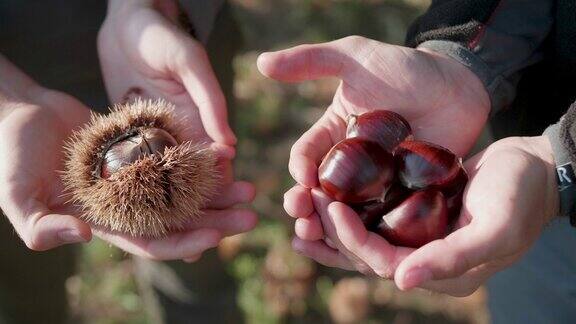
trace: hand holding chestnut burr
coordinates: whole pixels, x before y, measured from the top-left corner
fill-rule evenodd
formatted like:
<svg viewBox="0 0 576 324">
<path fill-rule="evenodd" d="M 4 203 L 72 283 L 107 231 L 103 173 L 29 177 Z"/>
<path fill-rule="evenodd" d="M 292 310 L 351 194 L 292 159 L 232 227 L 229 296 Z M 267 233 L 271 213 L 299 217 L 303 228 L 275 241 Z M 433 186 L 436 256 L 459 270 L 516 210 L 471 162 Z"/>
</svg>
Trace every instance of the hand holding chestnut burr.
<svg viewBox="0 0 576 324">
<path fill-rule="evenodd" d="M 204 251 L 217 245 L 223 236 L 232 235 L 252 229 L 256 223 L 256 215 L 250 210 L 232 208 L 237 204 L 251 201 L 254 196 L 254 189 L 251 184 L 233 180 L 230 162 L 234 154 L 234 150 L 203 139 L 203 128 L 198 128 L 191 132 L 182 132 L 180 140 L 189 140 L 204 141 L 216 158 L 222 182 L 206 205 L 199 220 L 186 224 L 184 228 L 165 237 L 156 239 L 132 236 L 103 229 L 82 219 L 82 211 L 68 201 L 70 196 L 64 194 L 64 184 L 59 171 L 64 170 L 64 144 L 76 130 L 90 120 L 90 110 L 72 96 L 41 87 L 0 55 L 0 69 L 6 77 L 0 80 L 0 154 L 3 158 L 0 164 L 0 207 L 28 248 L 38 251 L 48 250 L 66 244 L 89 242 L 94 234 L 129 253 L 151 259 L 196 261 Z M 172 146 L 172 138 L 161 135 L 161 142 L 149 141 L 150 137 L 156 138 L 155 131 L 135 130 L 124 137 L 115 137 L 106 148 L 114 153 L 104 155 L 111 168 L 104 172 L 104 178 L 108 179 L 116 177 L 135 160 L 140 161 L 142 156 L 149 156 Z M 117 153 L 130 157 L 117 165 Z M 112 122 L 102 128 L 110 130 L 116 124 Z M 86 176 L 102 176 L 101 171 Z M 124 194 L 131 188 L 123 187 Z M 99 146 L 94 152 L 103 152 Z M 171 214 L 161 215 L 170 218 Z"/>
<path fill-rule="evenodd" d="M 163 239 L 149 239 L 133 237 L 96 229 L 97 235 L 128 252 L 148 258 L 196 260 L 203 251 L 218 244 L 222 237 L 250 230 L 257 222 L 256 215 L 249 209 L 235 208 L 237 204 L 251 202 L 255 195 L 255 188 L 251 183 L 235 180 L 231 164 L 235 154 L 236 138 L 228 122 L 226 101 L 203 44 L 189 34 L 190 30 L 179 24 L 182 13 L 178 9 L 178 1 L 132 1 L 114 0 L 109 2 L 109 10 L 98 36 L 98 52 L 105 85 L 111 102 L 130 102 L 133 98 L 126 93 L 144 99 L 162 98 L 175 105 L 174 114 L 176 119 L 184 122 L 186 127 L 181 132 L 182 139 L 206 144 L 215 152 L 221 177 L 217 194 L 208 202 L 201 218 L 179 233 L 174 233 Z"/>
<path fill-rule="evenodd" d="M 161 259 L 174 259 L 184 252 L 180 249 L 168 250 L 172 244 L 188 242 L 190 250 L 202 250 L 214 246 L 226 233 L 235 233 L 252 228 L 255 224 L 255 215 L 247 210 L 225 210 L 244 199 L 251 200 L 253 196 L 236 198 L 245 185 L 241 183 L 230 184 L 227 179 L 226 156 L 220 156 L 206 143 L 199 143 L 185 137 L 183 130 L 184 125 L 174 119 L 174 107 L 163 100 L 151 101 L 137 100 L 133 102 L 116 106 L 108 116 L 94 115 L 90 123 L 76 133 L 67 146 L 66 170 L 63 174 L 63 179 L 72 202 L 82 209 L 80 217 L 88 222 L 99 236 L 119 246 L 134 250 L 138 254 Z M 198 255 L 185 251 L 190 254 L 182 257 L 187 260 L 196 260 Z M 140 246 L 150 247 L 148 249 L 134 248 Z M 209 210 L 212 208 L 223 208 L 223 210 Z M 235 222 L 235 226 L 230 226 L 229 221 Z"/>
</svg>

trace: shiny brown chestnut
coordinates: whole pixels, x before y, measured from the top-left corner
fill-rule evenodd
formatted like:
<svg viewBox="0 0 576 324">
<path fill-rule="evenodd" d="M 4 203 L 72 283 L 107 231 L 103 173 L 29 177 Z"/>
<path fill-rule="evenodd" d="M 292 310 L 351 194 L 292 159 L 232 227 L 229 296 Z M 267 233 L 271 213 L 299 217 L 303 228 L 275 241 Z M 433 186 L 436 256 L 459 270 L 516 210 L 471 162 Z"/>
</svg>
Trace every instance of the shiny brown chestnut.
<svg viewBox="0 0 576 324">
<path fill-rule="evenodd" d="M 397 183 L 395 183 L 387 192 L 383 200 L 377 200 L 358 205 L 352 206 L 365 226 L 369 230 L 375 229 L 383 215 L 384 215 L 396 207 L 413 192 Z"/>
<path fill-rule="evenodd" d="M 318 170 L 320 184 L 325 193 L 334 199 L 346 203 L 360 203 L 372 200 L 381 199 L 392 185 L 395 175 L 395 164 L 393 156 L 376 143 L 357 138 L 343 139 L 333 147 L 324 158 Z"/>
<path fill-rule="evenodd" d="M 452 180 L 456 178 L 460 169 L 462 168 L 460 160 L 449 150 L 438 145 L 423 141 L 412 140 L 414 141 L 404 141 L 397 147 L 394 153 L 397 163 L 399 178 L 403 185 L 413 190 L 422 189 L 433 186 L 442 188 L 450 184 Z"/>
<path fill-rule="evenodd" d="M 383 216 L 375 231 L 386 239 L 389 243 L 400 246 L 417 248 L 436 239 L 440 239 L 447 234 L 448 226 L 448 212 L 445 199 L 443 195 L 439 190 L 432 189 L 415 192 L 390 212 Z"/>
<path fill-rule="evenodd" d="M 359 115 L 352 114 L 348 116 L 346 138 L 361 138 L 377 142 L 385 149 L 391 153 L 396 148 L 398 144 L 405 140 L 412 138 L 412 131 L 408 122 L 400 115 L 394 112 L 385 110 L 376 110 L 378 111 L 369 112 Z"/>
<path fill-rule="evenodd" d="M 105 152 L 103 159 L 100 166 L 100 178 L 107 179 L 113 174 L 117 172 L 123 167 L 132 163 L 138 160 L 144 156 L 163 152 L 165 148 L 179 145 L 174 137 L 164 130 L 156 128 L 144 128 L 135 130 L 118 138 Z"/>
</svg>

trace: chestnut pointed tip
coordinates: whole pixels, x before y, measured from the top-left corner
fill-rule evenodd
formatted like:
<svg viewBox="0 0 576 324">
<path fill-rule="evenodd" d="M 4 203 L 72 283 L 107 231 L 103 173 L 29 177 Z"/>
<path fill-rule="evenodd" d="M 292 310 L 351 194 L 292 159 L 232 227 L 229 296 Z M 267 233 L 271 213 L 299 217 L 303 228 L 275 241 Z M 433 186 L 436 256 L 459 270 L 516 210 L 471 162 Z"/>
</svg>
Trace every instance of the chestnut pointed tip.
<svg viewBox="0 0 576 324">
<path fill-rule="evenodd" d="M 408 122 L 400 115 L 394 112 L 386 110 L 375 110 L 373 111 L 354 116 L 353 118 L 349 117 L 346 134 L 347 138 L 360 138 L 376 142 L 386 150 L 392 152 L 397 146 L 400 143 L 413 134 Z"/>
</svg>

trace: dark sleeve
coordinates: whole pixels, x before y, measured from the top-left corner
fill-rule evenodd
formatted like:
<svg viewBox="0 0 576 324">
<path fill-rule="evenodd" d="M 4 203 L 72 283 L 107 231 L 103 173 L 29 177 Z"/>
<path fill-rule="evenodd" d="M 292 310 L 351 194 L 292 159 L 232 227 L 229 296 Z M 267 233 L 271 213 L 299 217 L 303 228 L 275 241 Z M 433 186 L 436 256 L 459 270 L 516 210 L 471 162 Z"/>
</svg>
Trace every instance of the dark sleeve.
<svg viewBox="0 0 576 324">
<path fill-rule="evenodd" d="M 553 16 L 555 0 L 433 0 L 427 12 L 416 20 L 409 30 L 406 41 L 407 46 L 426 48 L 449 55 L 468 67 L 481 79 L 491 97 L 493 113 L 510 104 L 513 100 L 520 70 L 542 59 L 541 46 L 551 29 L 554 21 Z"/>
<path fill-rule="evenodd" d="M 576 227 L 576 177 L 575 173 L 576 167 L 576 102 L 568 110 L 566 114 L 555 124 L 548 127 L 544 133 L 548 138 L 552 147 L 556 166 L 558 187 L 560 204 L 560 216 L 570 216 L 571 225 Z"/>
</svg>

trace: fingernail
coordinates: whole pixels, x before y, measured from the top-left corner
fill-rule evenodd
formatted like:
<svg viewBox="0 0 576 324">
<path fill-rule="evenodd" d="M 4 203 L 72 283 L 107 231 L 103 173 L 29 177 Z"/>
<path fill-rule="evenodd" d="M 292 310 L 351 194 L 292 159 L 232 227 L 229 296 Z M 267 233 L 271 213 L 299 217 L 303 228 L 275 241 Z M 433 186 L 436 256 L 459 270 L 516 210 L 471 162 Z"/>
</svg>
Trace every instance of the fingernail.
<svg viewBox="0 0 576 324">
<path fill-rule="evenodd" d="M 66 230 L 60 231 L 58 234 L 58 238 L 65 243 L 75 243 L 86 242 L 86 239 L 82 237 L 79 231 L 74 229 L 70 229 L 72 230 Z"/>
<path fill-rule="evenodd" d="M 415 268 L 410 270 L 405 273 L 403 283 L 403 289 L 410 289 L 419 286 L 433 278 L 431 271 L 425 268 Z"/>
</svg>

